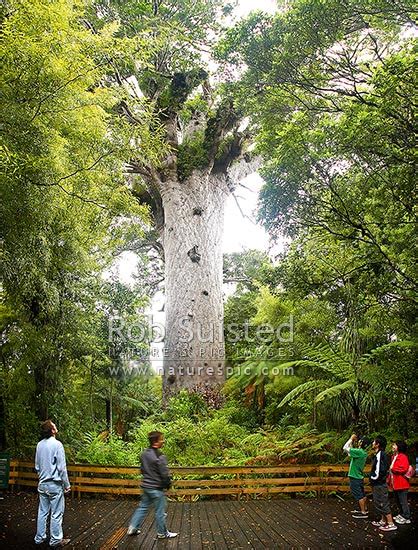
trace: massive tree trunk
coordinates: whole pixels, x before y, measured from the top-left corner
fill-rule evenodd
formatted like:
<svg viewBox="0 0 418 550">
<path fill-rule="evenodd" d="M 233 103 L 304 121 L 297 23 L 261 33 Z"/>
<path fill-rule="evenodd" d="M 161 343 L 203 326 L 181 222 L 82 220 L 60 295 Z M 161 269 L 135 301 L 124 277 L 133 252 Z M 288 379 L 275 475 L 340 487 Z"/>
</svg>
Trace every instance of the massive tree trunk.
<svg viewBox="0 0 418 550">
<path fill-rule="evenodd" d="M 1 451 L 6 448 L 6 432 L 5 411 L 6 411 L 4 398 L 1 394 L 0 397 L 0 451 Z"/>
<path fill-rule="evenodd" d="M 195 170 L 192 175 L 184 181 L 170 181 L 165 184 L 161 194 L 164 211 L 163 241 L 165 257 L 166 311 L 166 335 L 164 347 L 164 369 L 163 386 L 165 399 L 183 388 L 189 389 L 201 385 L 216 385 L 224 382 L 224 350 L 222 284 L 222 244 L 224 204 L 229 191 L 223 176 L 208 175 L 205 171 Z"/>
<path fill-rule="evenodd" d="M 241 119 L 230 97 L 222 98 L 213 91 L 208 80 L 208 72 L 196 67 L 184 73 L 174 73 L 171 78 L 163 81 L 163 87 L 158 92 L 159 117 L 164 128 L 167 150 L 158 165 L 146 164 L 132 159 L 128 167 L 129 172 L 140 175 L 143 182 L 135 192 L 137 197 L 150 206 L 156 228 L 160 236 L 165 262 L 166 320 L 165 326 L 163 387 L 165 400 L 182 389 L 191 389 L 197 386 L 216 386 L 225 382 L 222 286 L 222 243 L 224 208 L 225 201 L 235 182 L 233 165 L 242 160 L 249 166 L 249 160 L 243 152 L 250 135 L 245 128 L 241 130 Z M 193 93 L 198 94 L 203 104 L 198 108 L 191 107 L 191 119 L 183 111 L 184 106 Z M 162 84 L 155 82 L 157 88 Z"/>
<path fill-rule="evenodd" d="M 36 412 L 37 419 L 40 421 L 45 421 L 48 417 L 48 401 L 51 397 L 47 392 L 47 365 L 43 363 L 35 363 L 32 367 L 34 376 L 35 388 L 35 399 L 34 408 Z M 51 392 L 53 389 L 51 387 Z"/>
</svg>

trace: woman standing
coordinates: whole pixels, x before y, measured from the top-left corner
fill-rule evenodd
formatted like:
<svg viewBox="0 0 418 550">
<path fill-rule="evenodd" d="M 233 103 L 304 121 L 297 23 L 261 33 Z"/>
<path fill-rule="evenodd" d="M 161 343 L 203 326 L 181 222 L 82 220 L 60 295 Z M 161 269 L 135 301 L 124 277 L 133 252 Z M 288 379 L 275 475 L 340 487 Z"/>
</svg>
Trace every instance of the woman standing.
<svg viewBox="0 0 418 550">
<path fill-rule="evenodd" d="M 393 519 L 399 524 L 411 524 L 410 516 L 411 518 L 407 497 L 408 490 L 410 486 L 409 480 L 405 476 L 406 473 L 409 467 L 409 460 L 407 454 L 407 444 L 403 441 L 398 441 L 392 444 L 392 449 L 394 453 L 392 459 L 389 476 L 390 485 L 393 489 L 396 499 L 398 505 L 401 513 Z"/>
</svg>

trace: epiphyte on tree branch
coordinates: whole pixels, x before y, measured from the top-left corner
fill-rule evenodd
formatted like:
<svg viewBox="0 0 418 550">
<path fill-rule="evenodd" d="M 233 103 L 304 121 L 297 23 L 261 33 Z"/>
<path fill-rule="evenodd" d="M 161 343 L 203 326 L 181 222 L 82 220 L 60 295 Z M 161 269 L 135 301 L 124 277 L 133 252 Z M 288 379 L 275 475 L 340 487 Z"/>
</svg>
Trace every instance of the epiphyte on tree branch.
<svg viewBox="0 0 418 550">
<path fill-rule="evenodd" d="M 193 263 L 199 263 L 201 258 L 201 256 L 198 252 L 198 246 L 196 245 L 190 249 L 187 254 Z"/>
</svg>

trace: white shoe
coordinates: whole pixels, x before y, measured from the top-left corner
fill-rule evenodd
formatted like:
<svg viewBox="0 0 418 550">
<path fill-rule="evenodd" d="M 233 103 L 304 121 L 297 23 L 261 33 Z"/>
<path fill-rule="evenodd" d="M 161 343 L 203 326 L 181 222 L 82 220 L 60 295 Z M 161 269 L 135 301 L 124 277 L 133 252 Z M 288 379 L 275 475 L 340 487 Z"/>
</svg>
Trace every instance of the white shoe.
<svg viewBox="0 0 418 550">
<path fill-rule="evenodd" d="M 158 533 L 157 536 L 158 539 L 167 539 L 174 538 L 178 536 L 178 533 L 170 532 L 168 531 L 164 534 L 162 534 Z"/>
<path fill-rule="evenodd" d="M 371 522 L 374 527 L 379 527 L 379 528 L 386 525 L 386 522 L 381 520 L 379 521 L 373 521 Z"/>
<path fill-rule="evenodd" d="M 384 532 L 390 531 L 394 531 L 397 530 L 397 526 L 396 525 L 392 523 L 393 524 L 388 524 L 380 527 L 379 529 Z"/>
<path fill-rule="evenodd" d="M 407 519 L 402 516 L 395 518 L 396 523 L 401 524 L 410 524 L 411 522 L 411 520 L 409 519 Z"/>
</svg>

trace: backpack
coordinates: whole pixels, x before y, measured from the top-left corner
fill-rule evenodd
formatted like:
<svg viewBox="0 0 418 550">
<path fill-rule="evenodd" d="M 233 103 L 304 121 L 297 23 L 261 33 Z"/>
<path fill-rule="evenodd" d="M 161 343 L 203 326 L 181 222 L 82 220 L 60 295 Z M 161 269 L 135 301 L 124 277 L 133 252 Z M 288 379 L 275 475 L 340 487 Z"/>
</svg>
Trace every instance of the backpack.
<svg viewBox="0 0 418 550">
<path fill-rule="evenodd" d="M 409 480 L 410 479 L 416 474 L 416 472 L 415 468 L 411 465 L 410 464 L 407 471 L 404 475 L 405 478 Z"/>
</svg>

